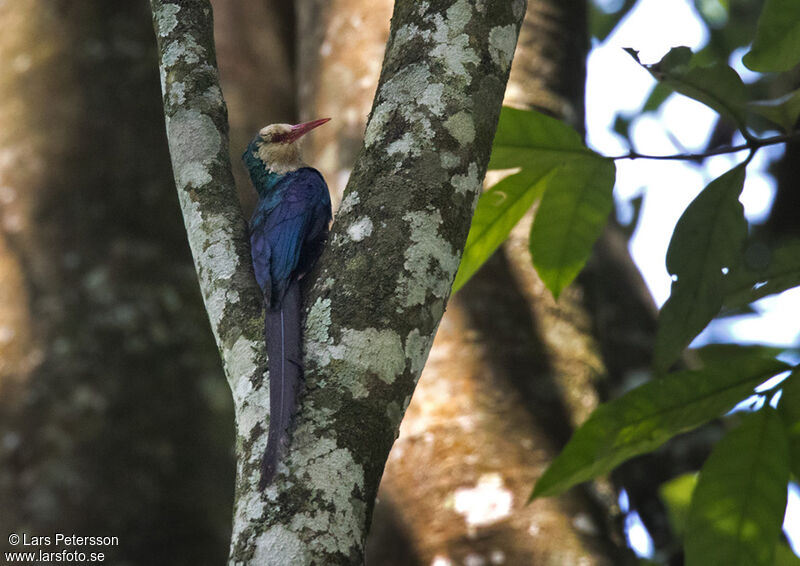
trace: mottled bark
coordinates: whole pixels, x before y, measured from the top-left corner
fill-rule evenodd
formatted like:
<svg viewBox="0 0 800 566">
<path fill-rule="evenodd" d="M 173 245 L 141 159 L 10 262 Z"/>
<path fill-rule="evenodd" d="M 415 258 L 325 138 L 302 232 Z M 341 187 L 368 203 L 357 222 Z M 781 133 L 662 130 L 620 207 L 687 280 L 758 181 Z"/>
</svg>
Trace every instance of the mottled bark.
<svg viewBox="0 0 800 566">
<path fill-rule="evenodd" d="M 245 222 L 236 194 L 228 152 L 227 115 L 217 75 L 212 28 L 211 7 L 207 0 L 172 3 L 153 0 L 152 5 L 158 46 L 167 135 L 175 180 L 186 229 L 207 312 L 233 395 L 238 428 L 243 422 L 261 425 L 268 410 L 268 395 L 265 387 L 260 387 L 265 369 L 260 294 L 252 274 Z"/>
<path fill-rule="evenodd" d="M 109 563 L 139 565 L 215 564 L 224 558 L 230 525 L 218 520 L 232 502 L 233 464 L 230 453 L 232 411 L 202 307 L 174 193 L 163 131 L 154 42 L 146 4 L 100 0 L 0 2 L 0 181 L 0 470 L 0 551 L 7 551 L 7 535 L 52 536 L 55 532 L 119 536 L 120 546 L 103 549 Z"/>
<path fill-rule="evenodd" d="M 263 348 L 257 337 L 258 308 L 245 245 L 244 226 L 236 201 L 227 156 L 225 109 L 217 86 L 208 4 L 204 1 L 152 2 L 161 55 L 163 95 L 175 177 L 203 294 L 233 394 L 237 415 L 238 472 L 231 563 L 349 564 L 363 562 L 363 545 L 383 465 L 428 352 L 447 300 L 486 165 L 519 27 L 525 8 L 524 1 L 473 7 L 469 1 L 397 2 L 382 72 L 365 139 L 313 286 L 307 288 L 306 357 L 306 391 L 286 465 L 264 493 L 257 492 L 258 462 L 264 447 L 268 392 L 263 376 Z"/>
</svg>

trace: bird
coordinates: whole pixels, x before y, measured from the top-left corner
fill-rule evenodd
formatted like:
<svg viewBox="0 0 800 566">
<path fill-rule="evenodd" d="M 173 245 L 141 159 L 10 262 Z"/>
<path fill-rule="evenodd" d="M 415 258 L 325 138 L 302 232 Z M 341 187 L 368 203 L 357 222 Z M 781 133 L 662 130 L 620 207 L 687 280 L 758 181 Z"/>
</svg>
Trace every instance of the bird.
<svg viewBox="0 0 800 566">
<path fill-rule="evenodd" d="M 332 219 L 331 200 L 326 182 L 320 172 L 302 162 L 300 143 L 301 137 L 330 120 L 325 118 L 297 124 L 271 124 L 261 129 L 250 142 L 242 157 L 258 196 L 257 205 L 249 223 L 249 233 L 253 268 L 256 280 L 263 294 L 265 307 L 264 331 L 269 367 L 270 399 L 270 414 L 266 449 L 262 460 L 260 484 L 262 491 L 274 478 L 280 460 L 288 448 L 289 430 L 297 409 L 297 393 L 303 376 L 300 279 L 311 270 L 324 249 Z"/>
</svg>

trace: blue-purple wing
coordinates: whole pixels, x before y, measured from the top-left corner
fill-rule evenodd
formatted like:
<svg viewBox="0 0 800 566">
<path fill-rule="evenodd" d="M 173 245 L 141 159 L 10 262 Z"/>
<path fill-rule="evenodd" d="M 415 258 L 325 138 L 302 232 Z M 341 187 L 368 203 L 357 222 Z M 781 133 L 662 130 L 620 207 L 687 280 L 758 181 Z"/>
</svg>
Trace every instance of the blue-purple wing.
<svg viewBox="0 0 800 566">
<path fill-rule="evenodd" d="M 278 307 L 291 279 L 309 271 L 322 251 L 331 218 L 331 205 L 327 186 L 321 175 L 315 169 L 303 168 L 286 175 L 276 187 L 279 199 L 260 202 L 251 223 L 251 247 L 256 279 L 270 300 L 270 304 L 273 309 Z"/>
</svg>

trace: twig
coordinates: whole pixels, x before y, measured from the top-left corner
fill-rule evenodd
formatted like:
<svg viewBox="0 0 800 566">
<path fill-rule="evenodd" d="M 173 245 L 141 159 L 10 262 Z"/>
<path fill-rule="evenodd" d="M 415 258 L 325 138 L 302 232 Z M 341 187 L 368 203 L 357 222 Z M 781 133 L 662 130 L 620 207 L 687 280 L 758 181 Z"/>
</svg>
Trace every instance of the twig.
<svg viewBox="0 0 800 566">
<path fill-rule="evenodd" d="M 631 151 L 627 154 L 611 157 L 612 160 L 629 159 L 677 160 L 697 160 L 716 155 L 732 153 L 744 150 L 754 151 L 764 146 L 773 145 L 790 141 L 800 138 L 800 130 L 790 133 L 761 139 L 757 138 L 753 138 L 743 144 L 732 146 L 723 146 L 699 153 L 684 153 L 668 155 L 657 155 L 643 154 L 635 151 Z"/>
</svg>

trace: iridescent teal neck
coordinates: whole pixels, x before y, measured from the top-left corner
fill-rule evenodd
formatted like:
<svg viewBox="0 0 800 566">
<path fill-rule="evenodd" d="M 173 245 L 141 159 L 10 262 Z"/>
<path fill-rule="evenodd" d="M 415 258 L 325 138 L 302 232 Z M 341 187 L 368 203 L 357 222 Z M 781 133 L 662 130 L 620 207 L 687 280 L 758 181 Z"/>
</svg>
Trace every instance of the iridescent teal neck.
<svg viewBox="0 0 800 566">
<path fill-rule="evenodd" d="M 258 148 L 256 144 L 258 137 L 251 141 L 243 155 L 242 158 L 249 172 L 252 181 L 261 199 L 267 196 L 273 191 L 275 185 L 286 175 L 276 173 L 268 169 L 263 161 L 258 156 Z"/>
</svg>

